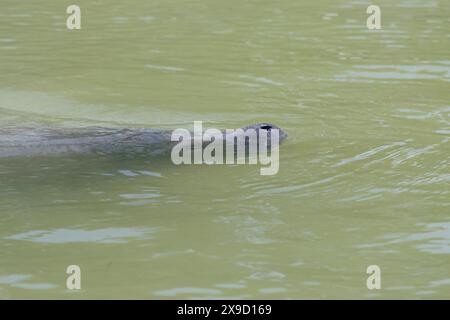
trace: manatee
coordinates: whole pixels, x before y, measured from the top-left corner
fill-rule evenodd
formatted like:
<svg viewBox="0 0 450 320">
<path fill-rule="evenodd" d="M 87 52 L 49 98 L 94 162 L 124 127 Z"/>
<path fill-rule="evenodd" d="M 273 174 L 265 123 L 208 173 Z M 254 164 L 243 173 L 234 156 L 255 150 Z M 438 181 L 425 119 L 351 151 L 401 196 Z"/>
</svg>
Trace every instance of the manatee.
<svg viewBox="0 0 450 320">
<path fill-rule="evenodd" d="M 164 130 L 144 128 L 111 128 L 92 126 L 80 128 L 18 128 L 0 129 L 0 158 L 8 157 L 41 156 L 76 154 L 119 154 L 123 153 L 153 155 L 168 154 L 177 141 L 171 141 L 172 130 Z M 261 130 L 265 131 L 270 147 L 271 130 L 279 129 L 279 143 L 288 137 L 285 132 L 275 125 L 268 123 L 259 123 L 241 128 L 242 130 L 255 129 L 259 137 Z M 222 132 L 222 139 L 235 138 L 239 133 L 229 137 L 226 132 Z"/>
</svg>

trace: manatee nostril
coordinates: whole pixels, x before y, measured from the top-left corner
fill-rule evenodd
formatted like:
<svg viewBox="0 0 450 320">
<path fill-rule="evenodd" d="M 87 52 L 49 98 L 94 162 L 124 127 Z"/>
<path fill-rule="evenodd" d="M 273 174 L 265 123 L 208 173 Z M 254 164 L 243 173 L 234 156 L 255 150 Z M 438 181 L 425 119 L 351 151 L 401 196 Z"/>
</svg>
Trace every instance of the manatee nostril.
<svg viewBox="0 0 450 320">
<path fill-rule="evenodd" d="M 265 130 L 269 130 L 273 127 L 269 125 L 264 125 L 259 128 Z"/>
</svg>

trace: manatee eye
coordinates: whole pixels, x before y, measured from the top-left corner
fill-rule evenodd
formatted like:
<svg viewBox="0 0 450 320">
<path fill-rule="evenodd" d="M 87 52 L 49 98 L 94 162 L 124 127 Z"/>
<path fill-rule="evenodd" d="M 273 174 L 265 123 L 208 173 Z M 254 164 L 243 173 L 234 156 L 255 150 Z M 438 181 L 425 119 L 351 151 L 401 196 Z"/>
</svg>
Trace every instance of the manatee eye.
<svg viewBox="0 0 450 320">
<path fill-rule="evenodd" d="M 259 128 L 261 129 L 270 131 L 269 130 L 273 127 L 269 125 L 268 125 L 264 125 Z"/>
</svg>

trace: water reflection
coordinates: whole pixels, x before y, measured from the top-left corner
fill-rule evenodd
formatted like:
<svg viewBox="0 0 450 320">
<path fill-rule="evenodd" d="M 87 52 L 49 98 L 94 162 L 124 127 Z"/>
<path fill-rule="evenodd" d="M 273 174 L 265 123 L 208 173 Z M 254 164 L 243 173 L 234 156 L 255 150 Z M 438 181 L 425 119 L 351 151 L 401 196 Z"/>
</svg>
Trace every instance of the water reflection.
<svg viewBox="0 0 450 320">
<path fill-rule="evenodd" d="M 349 70 L 344 74 L 336 76 L 336 79 L 342 81 L 350 81 L 359 79 L 386 80 L 439 80 L 450 81 L 450 67 L 446 65 L 418 64 L 420 65 L 355 65 L 352 70 Z"/>
<path fill-rule="evenodd" d="M 217 289 L 199 288 L 191 287 L 188 287 L 184 288 L 177 288 L 157 291 L 153 293 L 154 295 L 167 297 L 192 296 L 205 296 L 209 297 L 222 294 L 222 291 Z"/>
<path fill-rule="evenodd" d="M 367 244 L 357 245 L 356 248 L 368 248 L 389 247 L 401 244 L 414 244 L 414 246 L 417 250 L 429 253 L 438 254 L 450 254 L 450 222 L 443 222 L 439 223 L 435 223 L 425 224 L 423 227 L 429 231 L 410 234 L 394 234 L 392 235 L 388 234 L 383 237 L 384 241 Z"/>
<path fill-rule="evenodd" d="M 108 243 L 125 243 L 132 239 L 151 239 L 159 230 L 159 228 L 105 228 L 103 229 L 90 230 L 76 229 L 59 229 L 44 231 L 38 230 L 21 233 L 5 237 L 6 240 L 18 240 L 29 241 L 39 243 L 58 243 L 56 244 L 83 242 Z"/>
<path fill-rule="evenodd" d="M 37 283 L 29 282 L 33 277 L 32 275 L 20 274 L 11 274 L 9 275 L 0 275 L 0 285 L 8 285 L 12 287 L 24 289 L 35 290 L 47 290 L 57 288 L 58 286 L 54 284 L 50 283 Z"/>
</svg>

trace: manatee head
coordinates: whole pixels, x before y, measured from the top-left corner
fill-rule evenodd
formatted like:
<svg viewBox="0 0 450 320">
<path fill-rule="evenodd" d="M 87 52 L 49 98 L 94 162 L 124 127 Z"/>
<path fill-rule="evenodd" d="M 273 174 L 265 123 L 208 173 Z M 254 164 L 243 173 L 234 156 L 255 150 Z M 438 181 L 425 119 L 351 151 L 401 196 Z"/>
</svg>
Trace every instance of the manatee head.
<svg viewBox="0 0 450 320">
<path fill-rule="evenodd" d="M 278 130 L 279 134 L 279 143 L 280 143 L 288 137 L 287 133 L 277 126 L 273 124 L 263 122 L 265 123 L 259 123 L 247 126 L 241 129 L 245 130 L 244 131 L 248 129 L 255 129 L 259 137 L 260 132 L 264 131 L 264 134 L 267 134 L 268 140 L 269 142 L 271 139 L 271 133 L 274 129 Z"/>
</svg>

